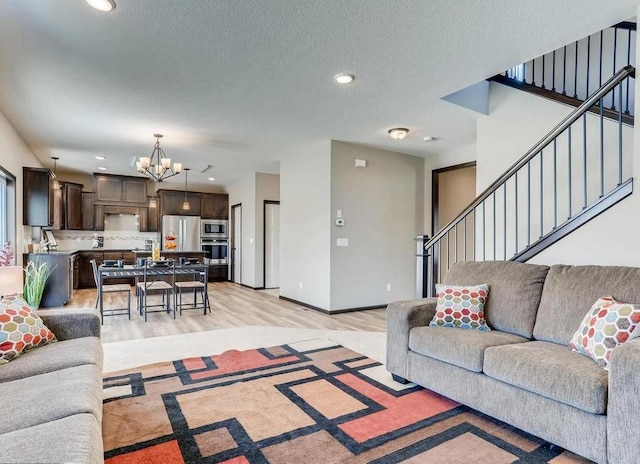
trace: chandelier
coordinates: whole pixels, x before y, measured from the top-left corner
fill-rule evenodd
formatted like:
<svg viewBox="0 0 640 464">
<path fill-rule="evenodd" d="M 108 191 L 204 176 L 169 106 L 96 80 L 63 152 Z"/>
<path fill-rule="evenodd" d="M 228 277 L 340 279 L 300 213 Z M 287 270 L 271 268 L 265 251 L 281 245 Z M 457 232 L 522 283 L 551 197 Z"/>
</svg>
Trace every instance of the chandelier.
<svg viewBox="0 0 640 464">
<path fill-rule="evenodd" d="M 139 173 L 146 175 L 158 182 L 161 182 L 166 179 L 181 173 L 182 169 L 182 163 L 171 163 L 171 159 L 166 156 L 160 145 L 160 139 L 164 136 L 161 134 L 154 134 L 156 141 L 152 153 L 150 157 L 140 157 L 136 164 L 137 169 Z"/>
</svg>

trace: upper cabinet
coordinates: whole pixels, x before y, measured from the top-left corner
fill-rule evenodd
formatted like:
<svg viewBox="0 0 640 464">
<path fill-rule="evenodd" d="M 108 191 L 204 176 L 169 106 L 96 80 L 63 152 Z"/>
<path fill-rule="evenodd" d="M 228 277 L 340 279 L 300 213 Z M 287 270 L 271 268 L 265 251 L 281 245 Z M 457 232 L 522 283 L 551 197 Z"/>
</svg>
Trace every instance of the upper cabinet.
<svg viewBox="0 0 640 464">
<path fill-rule="evenodd" d="M 53 225 L 54 200 L 53 181 L 53 176 L 51 170 L 44 168 L 35 168 L 23 167 L 23 225 L 48 227 Z"/>
<path fill-rule="evenodd" d="M 82 230 L 84 225 L 83 220 L 83 199 L 82 184 L 68 183 L 64 183 L 62 188 L 63 194 L 63 228 L 67 230 Z"/>
<path fill-rule="evenodd" d="M 157 192 L 160 202 L 160 215 L 172 215 L 199 216 L 201 213 L 201 194 L 197 192 L 188 192 L 187 197 L 189 204 L 189 210 L 182 209 L 185 199 L 185 195 L 184 191 L 164 190 L 158 190 Z"/>
<path fill-rule="evenodd" d="M 203 219 L 228 219 L 228 195 L 226 194 L 203 193 L 201 196 L 201 207 L 200 214 Z"/>
<path fill-rule="evenodd" d="M 95 197 L 96 197 L 95 193 L 87 192 L 82 192 L 82 230 L 94 230 L 95 226 L 95 209 L 94 211 Z"/>
<path fill-rule="evenodd" d="M 147 183 L 145 178 L 130 177 L 99 174 L 94 174 L 96 181 L 96 202 L 101 203 L 121 203 L 121 202 L 133 204 L 145 205 L 147 200 Z"/>
</svg>

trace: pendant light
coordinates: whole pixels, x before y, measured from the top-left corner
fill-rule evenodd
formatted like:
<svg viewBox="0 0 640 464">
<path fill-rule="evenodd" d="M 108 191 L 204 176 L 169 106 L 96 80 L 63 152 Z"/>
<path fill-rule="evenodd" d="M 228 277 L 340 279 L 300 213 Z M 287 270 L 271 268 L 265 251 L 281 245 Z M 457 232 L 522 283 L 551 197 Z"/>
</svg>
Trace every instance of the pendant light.
<svg viewBox="0 0 640 464">
<path fill-rule="evenodd" d="M 57 169 L 57 161 L 59 157 L 52 156 L 51 158 L 54 162 L 53 175 L 54 182 L 53 183 L 53 187 L 56 191 L 60 189 L 60 183 L 58 182 L 56 173 Z"/>
<path fill-rule="evenodd" d="M 190 210 L 190 205 L 188 201 L 187 193 L 188 185 L 188 172 L 191 168 L 184 168 L 185 174 L 185 195 L 184 202 L 182 206 L 182 210 L 186 211 Z"/>
<path fill-rule="evenodd" d="M 149 202 L 148 207 L 151 208 L 157 208 L 158 205 L 156 193 L 156 185 L 154 180 L 152 187 L 152 194 L 149 199 Z"/>
</svg>

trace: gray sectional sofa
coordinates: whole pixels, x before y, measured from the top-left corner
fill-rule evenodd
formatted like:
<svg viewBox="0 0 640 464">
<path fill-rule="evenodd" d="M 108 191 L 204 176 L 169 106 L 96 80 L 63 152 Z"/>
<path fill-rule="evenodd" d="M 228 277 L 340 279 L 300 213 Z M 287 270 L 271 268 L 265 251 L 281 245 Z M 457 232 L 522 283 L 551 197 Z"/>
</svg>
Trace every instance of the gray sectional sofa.
<svg viewBox="0 0 640 464">
<path fill-rule="evenodd" d="M 26 353 L 0 367 L 0 463 L 103 463 L 102 420 L 102 368 L 103 354 L 100 336 L 100 317 L 96 311 L 63 309 L 38 311 L 46 326 L 55 334 L 58 341 Z"/>
<path fill-rule="evenodd" d="M 607 372 L 588 357 L 571 351 L 567 345 L 587 312 L 598 298 L 610 295 L 623 302 L 640 302 L 640 268 L 560 265 L 548 266 L 497 261 L 493 262 L 461 262 L 452 267 L 445 279 L 444 284 L 469 285 L 489 283 L 490 289 L 484 312 L 491 332 L 427 326 L 435 313 L 436 299 L 395 302 L 389 305 L 387 312 L 387 369 L 399 380 L 409 380 L 599 463 L 628 464 L 640 462 L 640 339 L 632 339 L 614 349 Z"/>
</svg>

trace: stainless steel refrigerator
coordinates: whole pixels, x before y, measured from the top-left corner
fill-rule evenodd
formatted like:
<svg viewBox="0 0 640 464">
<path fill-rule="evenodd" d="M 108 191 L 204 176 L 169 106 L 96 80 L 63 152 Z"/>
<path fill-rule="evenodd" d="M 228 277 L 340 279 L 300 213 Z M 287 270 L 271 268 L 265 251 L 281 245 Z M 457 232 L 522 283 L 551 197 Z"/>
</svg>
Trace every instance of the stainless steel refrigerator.
<svg viewBox="0 0 640 464">
<path fill-rule="evenodd" d="M 162 251 L 182 251 L 187 252 L 196 251 L 200 251 L 200 222 L 201 218 L 198 216 L 187 216 L 165 215 L 162 219 Z M 173 242 L 176 246 L 171 249 L 166 247 L 168 242 Z M 171 236 L 176 238 L 170 241 Z"/>
</svg>

